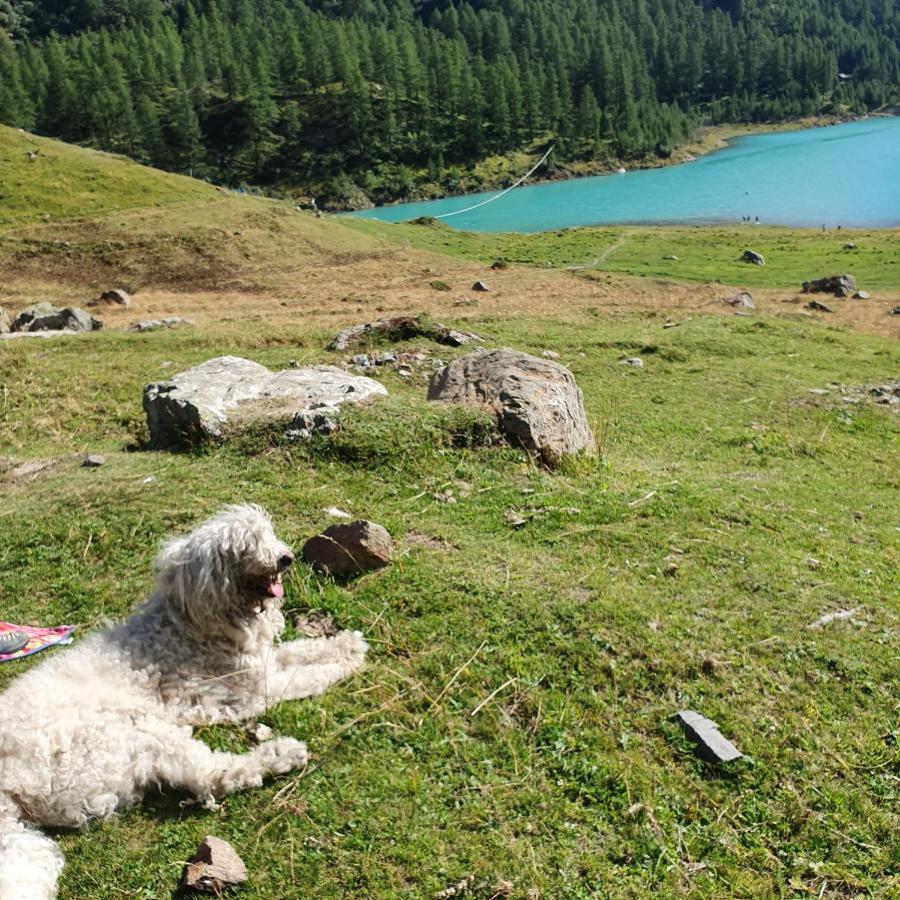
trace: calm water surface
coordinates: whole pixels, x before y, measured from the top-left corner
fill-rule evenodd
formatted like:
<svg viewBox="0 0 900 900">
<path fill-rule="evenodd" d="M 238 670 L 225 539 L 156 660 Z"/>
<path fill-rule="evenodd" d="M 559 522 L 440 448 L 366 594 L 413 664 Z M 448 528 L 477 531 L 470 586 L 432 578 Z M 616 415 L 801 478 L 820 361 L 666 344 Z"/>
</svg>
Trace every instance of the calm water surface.
<svg viewBox="0 0 900 900">
<path fill-rule="evenodd" d="M 900 225 L 900 117 L 874 118 L 842 125 L 737 138 L 726 148 L 683 165 L 521 187 L 483 208 L 444 219 L 445 224 L 464 230 L 529 232 L 601 224 L 706 224 L 741 221 L 743 216 L 758 217 L 761 224 L 800 226 L 891 227 Z M 498 193 L 493 192 L 428 202 L 395 205 L 354 213 L 359 216 L 395 222 L 461 210 Z"/>
</svg>

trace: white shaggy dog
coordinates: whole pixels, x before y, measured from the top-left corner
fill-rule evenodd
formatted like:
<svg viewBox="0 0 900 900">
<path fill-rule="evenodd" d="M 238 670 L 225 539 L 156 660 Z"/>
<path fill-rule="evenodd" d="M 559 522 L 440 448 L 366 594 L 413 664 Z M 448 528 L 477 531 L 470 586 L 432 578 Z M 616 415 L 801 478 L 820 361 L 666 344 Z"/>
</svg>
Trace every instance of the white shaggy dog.
<svg viewBox="0 0 900 900">
<path fill-rule="evenodd" d="M 286 773 L 307 763 L 306 744 L 289 737 L 279 737 L 242 754 L 214 751 L 191 736 L 193 724 L 251 719 L 279 701 L 318 695 L 362 666 L 367 646 L 360 633 L 345 631 L 333 637 L 276 643 L 283 626 L 281 573 L 294 561 L 290 549 L 276 538 L 269 517 L 257 506 L 232 506 L 190 533 L 164 544 L 156 562 L 158 577 L 154 594 L 119 626 L 91 635 L 17 679 L 0 698 L 0 900 L 43 900 L 54 897 L 64 858 L 54 843 L 31 826 L 79 827 L 138 801 L 148 788 L 166 786 L 186 791 L 209 806 L 234 791 L 260 785 L 265 776 Z"/>
</svg>

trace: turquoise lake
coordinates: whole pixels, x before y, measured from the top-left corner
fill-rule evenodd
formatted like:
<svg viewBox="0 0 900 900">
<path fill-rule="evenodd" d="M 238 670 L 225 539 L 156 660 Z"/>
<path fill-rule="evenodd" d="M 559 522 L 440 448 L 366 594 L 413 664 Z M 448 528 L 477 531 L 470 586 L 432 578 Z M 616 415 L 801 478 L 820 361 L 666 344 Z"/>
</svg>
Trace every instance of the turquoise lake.
<svg viewBox="0 0 900 900">
<path fill-rule="evenodd" d="M 445 224 L 462 230 L 493 232 L 530 232 L 604 224 L 691 224 L 740 223 L 744 215 L 763 224 L 802 227 L 892 227 L 900 225 L 900 117 L 867 119 L 841 125 L 790 132 L 754 135 L 735 139 L 727 147 L 682 165 L 519 187 L 503 197 L 479 209 L 446 218 Z M 396 223 L 421 216 L 437 216 L 465 209 L 500 192 L 492 192 L 418 203 L 400 204 L 353 213 L 362 217 Z"/>
</svg>

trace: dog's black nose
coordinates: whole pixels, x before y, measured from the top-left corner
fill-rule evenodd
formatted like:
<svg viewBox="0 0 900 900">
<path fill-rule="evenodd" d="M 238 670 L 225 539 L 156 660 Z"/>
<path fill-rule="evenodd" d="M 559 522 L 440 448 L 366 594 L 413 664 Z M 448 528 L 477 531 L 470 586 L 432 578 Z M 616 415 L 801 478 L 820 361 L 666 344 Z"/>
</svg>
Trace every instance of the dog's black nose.
<svg viewBox="0 0 900 900">
<path fill-rule="evenodd" d="M 294 555 L 290 553 L 286 553 L 280 556 L 277 562 L 277 568 L 280 573 L 288 569 L 292 564 L 294 560 Z"/>
</svg>

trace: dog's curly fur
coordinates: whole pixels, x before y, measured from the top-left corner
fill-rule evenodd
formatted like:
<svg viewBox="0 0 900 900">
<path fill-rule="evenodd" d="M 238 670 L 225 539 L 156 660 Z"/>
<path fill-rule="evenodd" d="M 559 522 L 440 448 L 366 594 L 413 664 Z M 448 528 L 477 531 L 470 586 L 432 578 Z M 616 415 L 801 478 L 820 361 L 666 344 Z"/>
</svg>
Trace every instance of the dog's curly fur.
<svg viewBox="0 0 900 900">
<path fill-rule="evenodd" d="M 290 737 L 278 737 L 242 754 L 214 751 L 191 736 L 194 724 L 251 719 L 279 701 L 314 696 L 362 666 L 367 647 L 361 633 L 345 631 L 332 637 L 277 643 L 282 626 L 280 574 L 294 559 L 288 547 L 276 538 L 268 515 L 257 506 L 230 506 L 188 535 L 165 543 L 156 561 L 158 576 L 154 593 L 129 618 L 113 628 L 90 636 L 23 675 L 0 697 L 0 900 L 53 898 L 64 858 L 54 843 L 32 826 L 81 827 L 138 801 L 149 788 L 168 786 L 187 792 L 209 806 L 234 791 L 260 785 L 266 775 L 285 774 L 307 762 L 306 744 Z"/>
</svg>

